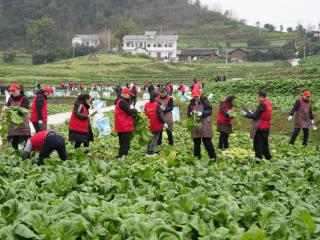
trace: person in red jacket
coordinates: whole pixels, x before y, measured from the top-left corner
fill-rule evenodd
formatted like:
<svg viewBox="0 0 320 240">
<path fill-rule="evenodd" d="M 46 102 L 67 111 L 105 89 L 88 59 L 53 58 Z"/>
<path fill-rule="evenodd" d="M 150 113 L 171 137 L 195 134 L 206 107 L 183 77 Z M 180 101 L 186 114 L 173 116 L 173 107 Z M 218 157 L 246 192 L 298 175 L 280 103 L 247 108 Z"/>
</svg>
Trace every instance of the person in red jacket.
<svg viewBox="0 0 320 240">
<path fill-rule="evenodd" d="M 186 88 L 183 82 L 182 82 L 179 88 L 178 89 L 180 92 L 182 96 L 184 96 L 186 91 Z"/>
<path fill-rule="evenodd" d="M 90 122 L 90 117 L 89 113 L 90 105 L 92 99 L 89 94 L 80 94 L 78 97 L 76 102 L 75 102 L 71 117 L 69 124 L 69 141 L 74 142 L 75 142 L 75 146 L 74 147 L 75 149 L 79 148 L 83 143 L 84 147 L 89 147 L 89 142 L 94 140 L 93 139 L 93 134 Z M 92 114 L 93 116 L 96 112 L 96 111 Z"/>
<path fill-rule="evenodd" d="M 49 87 L 44 87 L 43 89 L 39 90 L 39 91 L 36 95 L 33 102 L 31 112 L 30 122 L 32 122 L 36 132 L 42 131 L 47 129 L 48 115 L 48 111 L 47 98 L 51 93 L 52 95 L 52 89 Z"/>
<path fill-rule="evenodd" d="M 37 133 L 28 140 L 23 153 L 22 160 L 26 160 L 29 159 L 32 151 L 38 151 L 40 152 L 36 163 L 37 163 L 38 166 L 43 165 L 43 160 L 50 157 L 51 153 L 55 150 L 58 152 L 60 159 L 64 161 L 67 160 L 67 156 L 64 138 L 62 136 L 51 130 L 45 130 Z"/>
<path fill-rule="evenodd" d="M 13 148 L 17 150 L 20 142 L 26 142 L 31 135 L 31 132 L 29 124 L 29 116 L 27 115 L 21 115 L 23 118 L 23 122 L 22 124 L 18 126 L 13 124 L 10 124 L 8 130 L 8 139 L 11 143 Z M 8 107 L 19 107 L 29 109 L 29 102 L 28 98 L 24 95 L 24 92 L 21 85 L 17 84 L 13 84 L 7 89 L 10 94 L 7 104 Z"/>
<path fill-rule="evenodd" d="M 127 156 L 130 149 L 130 136 L 131 134 L 135 129 L 134 117 L 138 114 L 136 109 L 130 109 L 130 99 L 132 95 L 132 94 L 129 88 L 123 88 L 121 94 L 121 96 L 116 100 L 115 107 L 115 131 L 117 132 L 119 140 L 119 144 L 120 146 L 118 158 L 120 158 L 124 156 Z"/>
<path fill-rule="evenodd" d="M 258 100 L 259 104 L 256 111 L 252 112 L 247 110 L 243 111 L 243 115 L 247 118 L 253 120 L 252 125 L 251 133 L 251 137 L 254 141 L 254 146 L 255 154 L 256 158 L 262 159 L 264 156 L 266 160 L 271 160 L 272 158 L 269 147 L 269 136 L 270 130 L 273 111 L 272 104 L 267 98 L 267 93 L 263 90 L 258 93 Z"/>
<path fill-rule="evenodd" d="M 156 99 L 158 94 L 154 91 L 150 93 L 150 101 L 145 104 L 144 110 L 146 115 L 149 120 L 150 126 L 150 128 L 149 128 L 153 135 L 153 138 L 148 145 L 147 153 L 148 157 L 154 155 L 154 149 L 156 145 L 157 147 L 158 140 L 162 132 L 164 127 L 169 130 L 169 127 L 166 121 L 162 110 L 161 105 Z"/>
<path fill-rule="evenodd" d="M 217 123 L 217 129 L 220 134 L 219 143 L 218 148 L 221 150 L 228 149 L 229 147 L 229 136 L 232 132 L 232 117 L 230 117 L 229 112 L 233 110 L 233 104 L 235 97 L 236 96 L 230 96 L 226 98 L 226 100 L 220 103 L 218 116 Z"/>
</svg>

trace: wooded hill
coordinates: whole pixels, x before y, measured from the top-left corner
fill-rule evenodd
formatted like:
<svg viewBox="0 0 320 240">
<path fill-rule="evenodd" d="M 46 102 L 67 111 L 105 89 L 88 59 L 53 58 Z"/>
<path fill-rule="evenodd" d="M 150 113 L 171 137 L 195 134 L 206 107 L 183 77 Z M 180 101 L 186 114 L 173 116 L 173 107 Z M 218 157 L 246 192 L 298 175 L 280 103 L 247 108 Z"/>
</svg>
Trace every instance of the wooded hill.
<svg viewBox="0 0 320 240">
<path fill-rule="evenodd" d="M 214 34 L 220 36 L 226 36 L 230 35 L 230 38 L 242 38 L 256 30 L 238 22 L 239 21 L 230 20 L 227 15 L 217 12 L 210 11 L 200 6 L 199 1 L 191 5 L 189 0 L 73 0 L 69 1 L 61 0 L 0 0 L 0 50 L 8 50 L 24 49 L 28 46 L 27 27 L 30 21 L 48 18 L 54 19 L 55 27 L 55 32 L 53 41 L 58 42 L 62 45 L 66 46 L 70 45 L 71 38 L 75 34 L 81 34 L 100 33 L 109 28 L 118 42 L 122 34 L 143 32 L 145 30 L 156 30 L 160 31 L 161 27 L 166 33 L 178 33 L 182 35 L 195 36 L 201 35 L 206 36 Z"/>
</svg>

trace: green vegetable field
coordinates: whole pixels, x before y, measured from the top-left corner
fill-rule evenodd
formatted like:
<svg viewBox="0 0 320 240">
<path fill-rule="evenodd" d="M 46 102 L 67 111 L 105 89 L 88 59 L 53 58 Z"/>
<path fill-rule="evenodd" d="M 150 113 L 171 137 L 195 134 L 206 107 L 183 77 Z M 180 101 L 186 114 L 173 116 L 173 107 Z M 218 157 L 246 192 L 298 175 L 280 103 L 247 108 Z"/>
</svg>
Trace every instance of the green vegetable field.
<svg viewBox="0 0 320 240">
<path fill-rule="evenodd" d="M 122 159 L 116 159 L 118 142 L 114 136 L 96 140 L 90 147 L 90 153 L 86 153 L 82 150 L 74 150 L 68 144 L 68 153 L 70 160 L 61 163 L 56 154 L 46 161 L 44 167 L 35 167 L 32 160 L 21 162 L 18 153 L 10 149 L 0 150 L 0 239 L 59 239 L 63 240 L 82 239 L 152 239 L 170 240 L 183 239 L 187 240 L 236 239 L 254 240 L 271 239 L 319 239 L 320 233 L 320 149 L 316 145 L 305 148 L 298 146 L 292 147 L 287 145 L 288 138 L 273 135 L 271 139 L 271 149 L 274 157 L 273 162 L 257 162 L 252 151 L 248 134 L 237 132 L 231 136 L 231 150 L 218 153 L 217 163 L 209 165 L 209 159 L 196 160 L 191 156 L 192 144 L 189 134 L 182 125 L 175 126 L 174 133 L 176 144 L 175 148 L 163 147 L 158 157 L 145 158 L 145 150 L 135 138 L 129 157 Z M 66 127 L 59 127 L 58 131 L 67 136 Z"/>
</svg>

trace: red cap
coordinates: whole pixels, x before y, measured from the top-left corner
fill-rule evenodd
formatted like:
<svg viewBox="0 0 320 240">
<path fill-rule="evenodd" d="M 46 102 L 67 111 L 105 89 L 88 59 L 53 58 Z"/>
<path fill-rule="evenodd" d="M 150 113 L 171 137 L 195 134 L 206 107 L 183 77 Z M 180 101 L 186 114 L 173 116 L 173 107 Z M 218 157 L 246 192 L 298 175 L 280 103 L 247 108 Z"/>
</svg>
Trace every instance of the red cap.
<svg viewBox="0 0 320 240">
<path fill-rule="evenodd" d="M 195 88 L 192 92 L 192 97 L 198 97 L 202 94 L 201 93 L 199 88 Z"/>
<path fill-rule="evenodd" d="M 48 87 L 43 87 L 42 90 L 44 90 L 44 91 L 49 93 L 50 95 L 53 91 L 52 88 Z"/>
<path fill-rule="evenodd" d="M 21 86 L 18 84 L 12 84 L 8 89 L 8 91 L 13 91 L 17 89 L 21 89 Z"/>
<path fill-rule="evenodd" d="M 304 94 L 305 97 L 311 97 L 311 92 L 309 91 L 305 91 Z"/>
<path fill-rule="evenodd" d="M 132 94 L 131 90 L 128 88 L 123 88 L 122 93 L 124 94 L 128 94 L 132 96 L 134 96 L 134 94 Z"/>
</svg>

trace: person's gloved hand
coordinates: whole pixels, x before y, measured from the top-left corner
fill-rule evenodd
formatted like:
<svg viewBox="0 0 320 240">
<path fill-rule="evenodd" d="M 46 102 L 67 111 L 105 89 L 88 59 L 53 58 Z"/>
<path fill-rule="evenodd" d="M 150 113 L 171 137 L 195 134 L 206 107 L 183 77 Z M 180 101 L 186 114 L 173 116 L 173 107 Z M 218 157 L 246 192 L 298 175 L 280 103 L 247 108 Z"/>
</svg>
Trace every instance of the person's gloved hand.
<svg viewBox="0 0 320 240">
<path fill-rule="evenodd" d="M 317 130 L 319 129 L 314 125 L 312 125 L 312 130 L 316 131 Z"/>
<path fill-rule="evenodd" d="M 99 112 L 96 110 L 89 115 L 92 116 L 93 116 L 97 114 Z"/>
<path fill-rule="evenodd" d="M 199 117 L 203 116 L 203 113 L 201 112 L 197 112 L 197 116 Z"/>
<path fill-rule="evenodd" d="M 161 105 L 161 110 L 164 111 L 166 110 L 166 107 L 162 106 Z"/>
<path fill-rule="evenodd" d="M 169 129 L 169 127 L 167 123 L 165 123 L 164 126 L 165 129 Z"/>
<path fill-rule="evenodd" d="M 242 116 L 246 116 L 247 114 L 248 113 L 244 110 L 241 110 L 241 114 Z"/>
<path fill-rule="evenodd" d="M 41 120 L 39 120 L 38 123 L 41 127 L 43 125 L 43 121 Z"/>
<path fill-rule="evenodd" d="M 311 125 L 315 125 L 315 121 L 313 120 L 311 120 Z"/>
<path fill-rule="evenodd" d="M 293 117 L 291 115 L 288 117 L 288 121 L 292 121 Z"/>
</svg>

